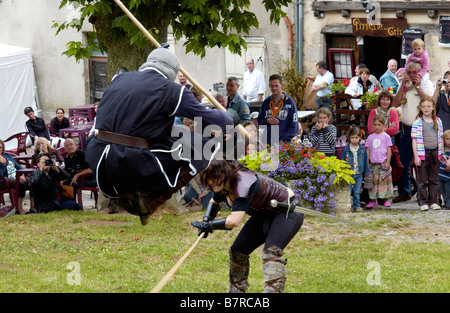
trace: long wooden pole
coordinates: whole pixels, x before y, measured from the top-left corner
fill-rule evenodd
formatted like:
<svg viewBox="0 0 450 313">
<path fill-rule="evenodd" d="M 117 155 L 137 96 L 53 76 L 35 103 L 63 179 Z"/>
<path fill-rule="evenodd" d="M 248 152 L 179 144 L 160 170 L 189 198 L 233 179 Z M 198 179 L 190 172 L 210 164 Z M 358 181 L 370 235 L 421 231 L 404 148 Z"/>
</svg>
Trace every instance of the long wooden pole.
<svg viewBox="0 0 450 313">
<path fill-rule="evenodd" d="M 124 12 L 130 19 L 144 34 L 153 44 L 155 47 L 160 48 L 161 46 L 157 41 L 147 30 L 134 16 L 125 6 L 120 0 L 114 0 L 116 3 Z M 202 93 L 213 103 L 216 108 L 226 113 L 226 110 L 212 95 L 192 78 L 189 73 L 180 66 L 180 70 L 187 79 Z M 241 134 L 245 136 L 245 138 L 249 138 L 249 135 L 242 125 L 238 124 L 236 127 Z"/>
<path fill-rule="evenodd" d="M 169 281 L 171 279 L 178 269 L 184 262 L 190 254 L 195 248 L 203 237 L 204 237 L 205 233 L 201 233 L 200 235 L 195 242 L 190 248 L 176 264 L 172 268 L 160 281 L 150 292 L 151 293 L 159 293 Z"/>
</svg>

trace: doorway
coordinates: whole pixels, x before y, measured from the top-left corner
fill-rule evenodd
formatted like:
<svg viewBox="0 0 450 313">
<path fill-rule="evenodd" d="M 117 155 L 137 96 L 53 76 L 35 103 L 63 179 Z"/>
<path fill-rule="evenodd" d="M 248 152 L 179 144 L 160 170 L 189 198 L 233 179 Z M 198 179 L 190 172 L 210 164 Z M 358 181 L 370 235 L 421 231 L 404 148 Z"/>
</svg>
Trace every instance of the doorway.
<svg viewBox="0 0 450 313">
<path fill-rule="evenodd" d="M 395 59 L 398 63 L 398 68 L 402 67 L 405 61 L 401 59 L 401 51 L 402 37 L 370 37 L 366 36 L 364 39 L 363 49 L 360 49 L 359 63 L 363 63 L 366 64 L 372 74 L 378 79 L 387 71 L 387 64 L 390 59 Z"/>
</svg>

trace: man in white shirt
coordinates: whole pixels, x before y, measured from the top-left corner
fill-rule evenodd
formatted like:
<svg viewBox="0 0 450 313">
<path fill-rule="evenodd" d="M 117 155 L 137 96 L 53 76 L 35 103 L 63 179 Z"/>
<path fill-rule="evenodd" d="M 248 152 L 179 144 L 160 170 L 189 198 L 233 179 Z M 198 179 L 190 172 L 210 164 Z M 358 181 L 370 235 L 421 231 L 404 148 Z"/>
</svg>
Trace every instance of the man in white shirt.
<svg viewBox="0 0 450 313">
<path fill-rule="evenodd" d="M 262 72 L 255 68 L 255 64 L 253 58 L 248 58 L 246 61 L 246 66 L 248 70 L 244 73 L 243 80 L 244 78 L 243 87 L 243 98 L 248 102 L 258 102 L 262 101 L 266 88 L 264 76 Z"/>
<path fill-rule="evenodd" d="M 316 110 L 322 107 L 327 107 L 332 112 L 334 117 L 332 105 L 332 99 L 327 95 L 331 95 L 332 91 L 331 90 L 331 86 L 334 81 L 334 75 L 328 70 L 327 65 L 325 61 L 319 61 L 316 65 L 316 69 L 318 74 L 313 84 L 312 89 L 313 92 L 316 92 Z"/>
</svg>

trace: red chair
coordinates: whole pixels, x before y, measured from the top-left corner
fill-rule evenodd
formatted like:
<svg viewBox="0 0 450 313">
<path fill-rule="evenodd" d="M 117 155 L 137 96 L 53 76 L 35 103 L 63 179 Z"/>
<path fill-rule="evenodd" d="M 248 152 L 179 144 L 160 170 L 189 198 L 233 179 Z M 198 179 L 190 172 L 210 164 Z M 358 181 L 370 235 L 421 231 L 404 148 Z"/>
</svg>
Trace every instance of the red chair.
<svg viewBox="0 0 450 313">
<path fill-rule="evenodd" d="M 93 177 L 92 173 L 88 175 L 84 175 L 80 177 L 80 186 L 77 191 L 77 197 L 78 201 L 77 201 L 80 205 L 82 209 L 84 211 L 82 197 L 82 190 L 91 191 L 91 195 L 94 194 L 95 204 L 95 208 L 97 208 L 98 196 L 98 191 L 99 191 L 98 187 L 89 187 L 85 186 L 85 181 L 86 177 Z"/>
<path fill-rule="evenodd" d="M 4 141 L 5 143 L 12 140 L 17 139 L 18 143 L 16 148 L 4 151 L 6 152 L 13 155 L 20 155 L 20 153 L 24 152 L 26 155 L 27 153 L 26 147 L 27 148 L 26 144 L 28 132 L 20 132 L 22 133 L 18 133 L 11 136 L 5 140 Z"/>
<path fill-rule="evenodd" d="M 8 193 L 12 208 L 13 207 L 15 207 L 14 198 L 15 200 L 15 189 L 12 189 L 8 181 L 8 178 L 4 177 L 0 177 L 0 200 L 1 204 L 5 205 L 4 194 Z"/>
</svg>

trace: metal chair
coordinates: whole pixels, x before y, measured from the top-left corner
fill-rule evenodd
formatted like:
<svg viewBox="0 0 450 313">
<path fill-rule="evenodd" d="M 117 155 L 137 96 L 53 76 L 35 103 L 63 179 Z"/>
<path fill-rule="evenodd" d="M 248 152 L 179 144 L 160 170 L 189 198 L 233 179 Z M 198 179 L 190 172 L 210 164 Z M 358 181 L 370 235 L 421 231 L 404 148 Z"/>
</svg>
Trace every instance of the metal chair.
<svg viewBox="0 0 450 313">
<path fill-rule="evenodd" d="M 12 140 L 17 139 L 18 143 L 16 148 L 4 151 L 6 152 L 13 155 L 21 155 L 19 154 L 23 152 L 23 153 L 27 154 L 26 148 L 27 148 L 26 144 L 28 132 L 20 132 L 22 133 L 18 133 L 11 136 L 5 140 L 4 141 L 5 143 Z"/>
</svg>

